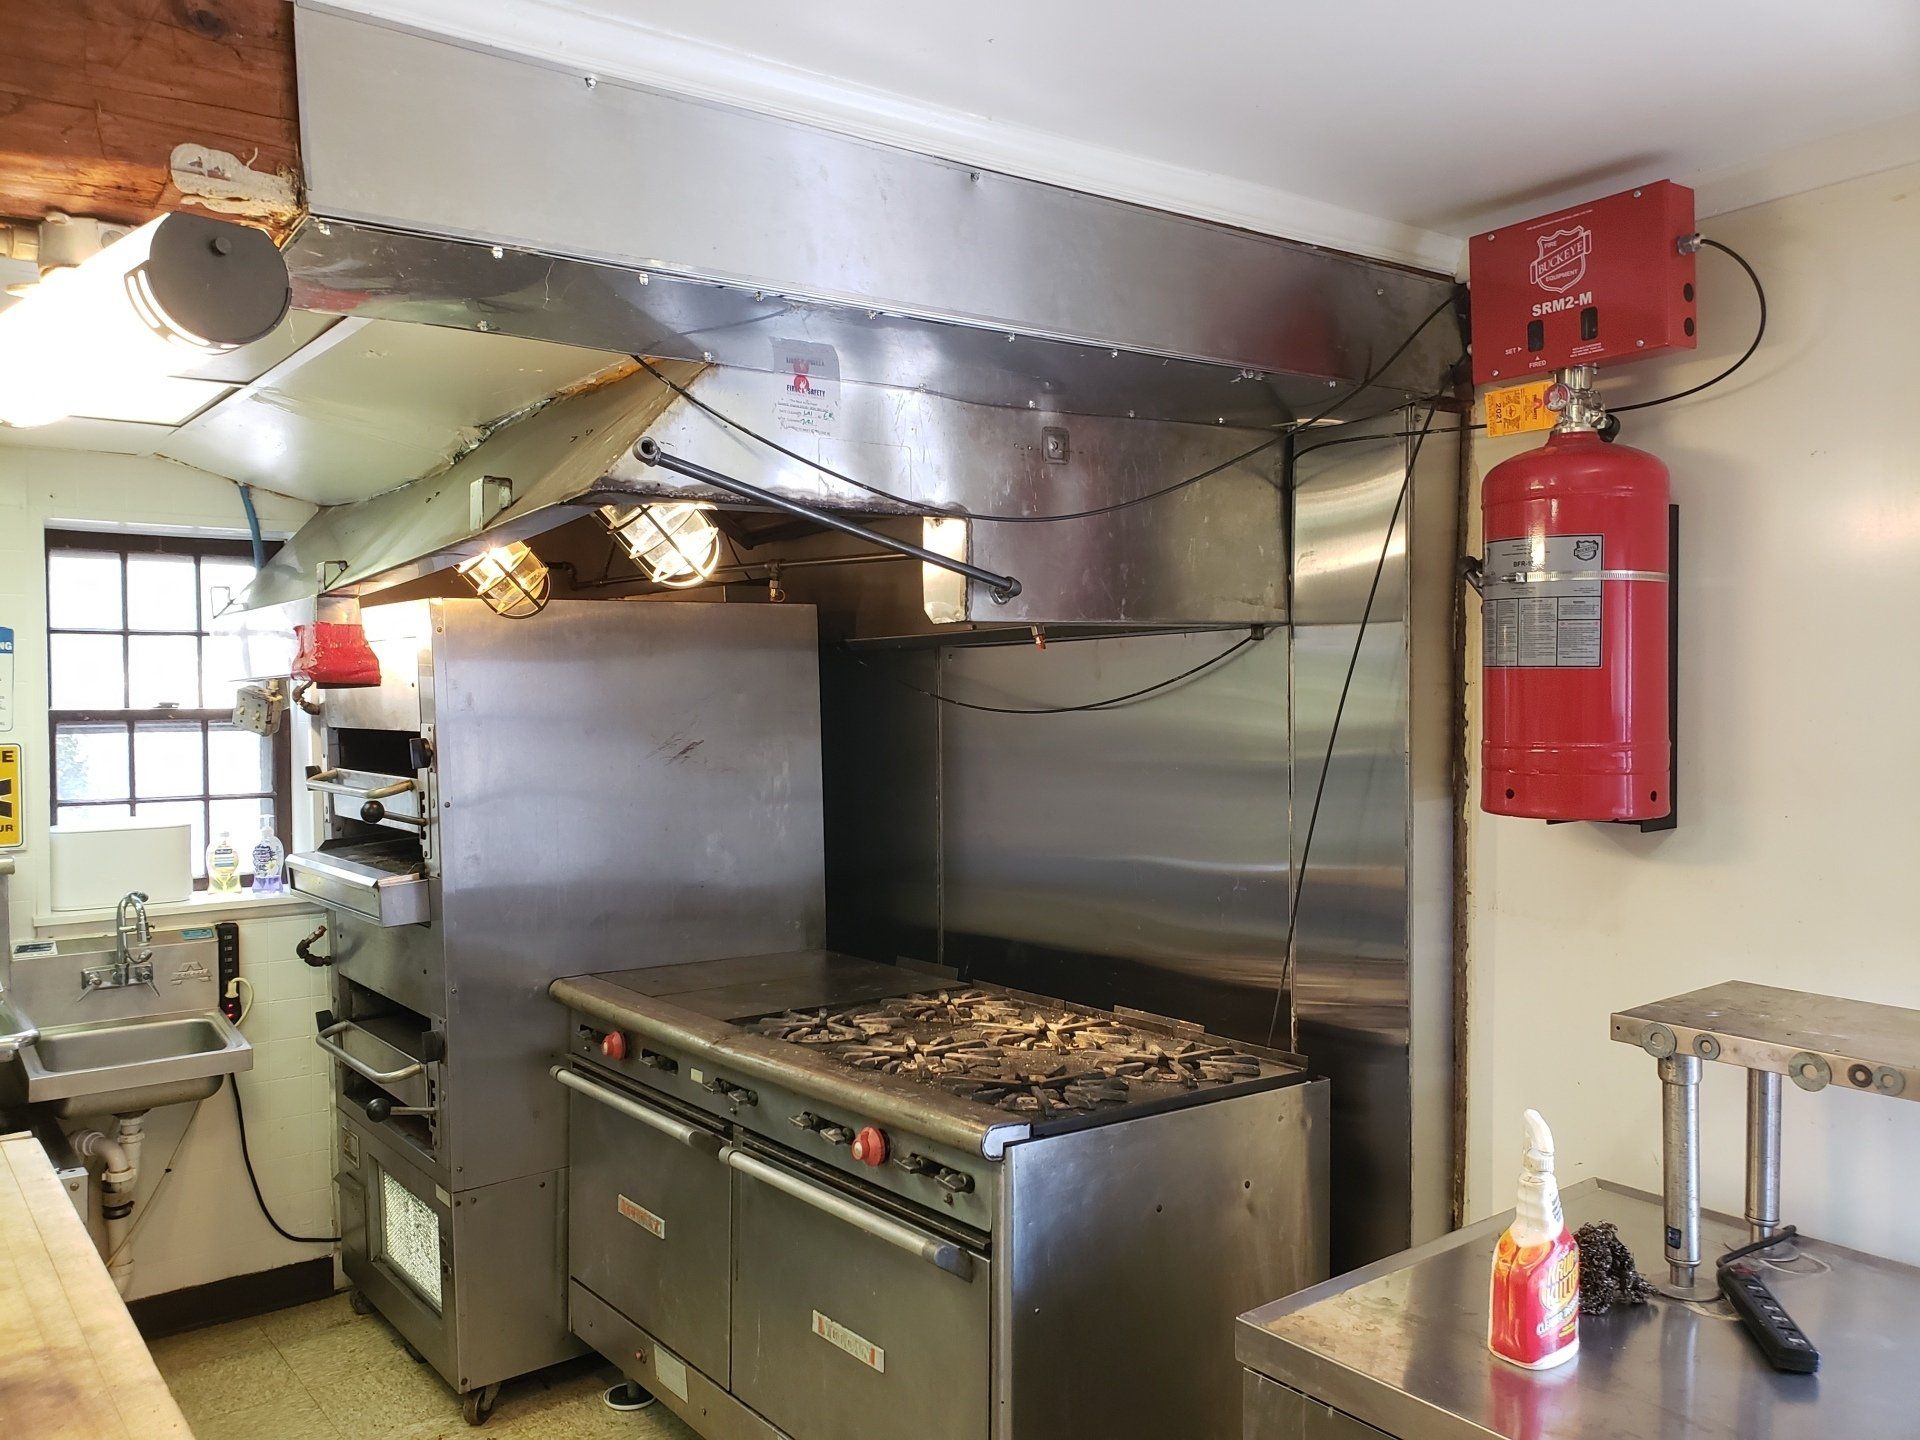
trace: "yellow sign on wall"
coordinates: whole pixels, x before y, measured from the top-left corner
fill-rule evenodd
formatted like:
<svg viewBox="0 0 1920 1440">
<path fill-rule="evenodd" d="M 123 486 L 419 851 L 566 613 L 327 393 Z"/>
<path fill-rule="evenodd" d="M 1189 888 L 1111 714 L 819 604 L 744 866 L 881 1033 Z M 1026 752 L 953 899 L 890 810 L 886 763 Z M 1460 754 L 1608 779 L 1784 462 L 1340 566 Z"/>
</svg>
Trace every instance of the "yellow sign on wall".
<svg viewBox="0 0 1920 1440">
<path fill-rule="evenodd" d="M 0 848 L 17 848 L 23 843 L 23 792 L 21 772 L 21 747 L 14 744 L 0 745 Z"/>
<path fill-rule="evenodd" d="M 1561 416 L 1546 407 L 1545 395 L 1554 382 L 1549 379 L 1488 391 L 1484 398 L 1487 431 L 1489 438 L 1553 428 Z"/>
</svg>

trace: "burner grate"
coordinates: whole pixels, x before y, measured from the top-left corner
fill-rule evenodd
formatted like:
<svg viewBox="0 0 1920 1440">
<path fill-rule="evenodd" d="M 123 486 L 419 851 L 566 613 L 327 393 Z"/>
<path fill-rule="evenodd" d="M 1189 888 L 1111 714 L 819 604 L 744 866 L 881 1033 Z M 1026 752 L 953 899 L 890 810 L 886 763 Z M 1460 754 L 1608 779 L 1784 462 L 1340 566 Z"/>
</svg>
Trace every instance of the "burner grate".
<svg viewBox="0 0 1920 1440">
<path fill-rule="evenodd" d="M 756 1033 L 815 1049 L 854 1069 L 930 1082 L 976 1102 L 1017 1113 L 1046 1117 L 1093 1112 L 1148 1102 L 1169 1095 L 1257 1079 L 1267 1070 L 1259 1058 L 1220 1043 L 1171 1039 L 1129 1026 L 1111 1016 L 1018 998 L 983 988 L 964 988 L 880 1001 L 785 1012 L 747 1022 Z"/>
</svg>

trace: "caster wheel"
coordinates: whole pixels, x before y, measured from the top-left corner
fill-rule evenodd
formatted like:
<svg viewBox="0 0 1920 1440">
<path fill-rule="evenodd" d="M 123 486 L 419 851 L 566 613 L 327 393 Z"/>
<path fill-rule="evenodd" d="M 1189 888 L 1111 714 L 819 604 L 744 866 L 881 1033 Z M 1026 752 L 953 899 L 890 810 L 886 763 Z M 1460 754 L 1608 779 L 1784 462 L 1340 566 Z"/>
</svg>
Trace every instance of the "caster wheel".
<svg viewBox="0 0 1920 1440">
<path fill-rule="evenodd" d="M 657 1397 L 643 1387 L 631 1381 L 624 1381 L 608 1388 L 603 1395 L 603 1403 L 609 1408 L 617 1411 L 628 1412 L 646 1409 L 657 1403 Z"/>
<path fill-rule="evenodd" d="M 499 1386 L 494 1384 L 469 1392 L 462 1396 L 462 1412 L 467 1425 L 476 1427 L 484 1425 L 492 1413 L 498 1396 Z"/>
<path fill-rule="evenodd" d="M 361 1291 L 356 1288 L 348 1292 L 349 1305 L 354 1315 L 367 1316 L 374 1313 L 374 1308 L 371 1303 Z"/>
</svg>

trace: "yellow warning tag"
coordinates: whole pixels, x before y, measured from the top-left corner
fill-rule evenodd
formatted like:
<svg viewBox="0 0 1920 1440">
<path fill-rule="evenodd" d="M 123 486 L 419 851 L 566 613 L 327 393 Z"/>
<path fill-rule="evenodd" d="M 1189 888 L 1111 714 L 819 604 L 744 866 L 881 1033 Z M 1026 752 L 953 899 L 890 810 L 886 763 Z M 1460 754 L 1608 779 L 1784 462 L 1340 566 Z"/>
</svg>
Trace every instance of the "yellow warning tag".
<svg viewBox="0 0 1920 1440">
<path fill-rule="evenodd" d="M 1489 391 L 1484 396 L 1487 434 L 1491 438 L 1533 431 L 1550 430 L 1560 417 L 1545 405 L 1545 395 L 1555 381 L 1547 379 Z"/>
<path fill-rule="evenodd" d="M 18 745 L 0 745 L 0 848 L 17 848 L 23 843 L 23 798 L 21 772 L 21 751 Z"/>
</svg>

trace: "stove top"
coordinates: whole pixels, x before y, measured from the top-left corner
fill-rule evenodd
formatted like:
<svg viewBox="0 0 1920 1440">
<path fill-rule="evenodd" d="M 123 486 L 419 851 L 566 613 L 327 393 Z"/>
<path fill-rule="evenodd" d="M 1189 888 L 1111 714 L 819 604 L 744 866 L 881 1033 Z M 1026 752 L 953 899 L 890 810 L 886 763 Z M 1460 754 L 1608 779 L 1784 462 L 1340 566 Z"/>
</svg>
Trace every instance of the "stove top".
<svg viewBox="0 0 1920 1440">
<path fill-rule="evenodd" d="M 981 986 L 782 1011 L 739 1021 L 752 1032 L 805 1047 L 850 1068 L 913 1079 L 1003 1111 L 1046 1119 L 1140 1105 L 1198 1090 L 1227 1086 L 1282 1072 L 1277 1065 L 1209 1038 L 1195 1040 L 1134 1026 L 1114 1016 Z"/>
</svg>

